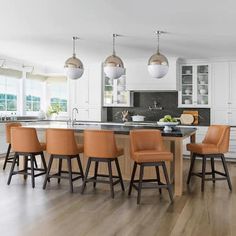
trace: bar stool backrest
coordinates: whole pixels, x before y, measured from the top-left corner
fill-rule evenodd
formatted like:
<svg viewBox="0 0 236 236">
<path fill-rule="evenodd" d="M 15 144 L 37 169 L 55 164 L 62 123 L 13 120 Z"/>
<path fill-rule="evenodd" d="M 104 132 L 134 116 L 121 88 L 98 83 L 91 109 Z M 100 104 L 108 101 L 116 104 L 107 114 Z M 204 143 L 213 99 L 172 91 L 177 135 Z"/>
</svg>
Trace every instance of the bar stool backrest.
<svg viewBox="0 0 236 236">
<path fill-rule="evenodd" d="M 208 129 L 207 133 L 203 141 L 204 144 L 212 144 L 217 145 L 218 149 L 219 149 L 220 153 L 224 153 L 228 152 L 229 148 L 230 130 L 230 126 L 224 125 L 211 125 Z"/>
<path fill-rule="evenodd" d="M 87 157 L 107 158 L 109 158 L 116 157 L 117 153 L 117 148 L 115 140 L 114 132 L 113 131 L 105 130 L 85 130 L 84 133 L 84 152 Z"/>
<path fill-rule="evenodd" d="M 6 143 L 10 144 L 11 142 L 11 128 L 14 127 L 20 127 L 21 125 L 21 123 L 17 122 L 13 122 L 15 123 L 8 123 L 5 125 L 6 139 Z"/>
<path fill-rule="evenodd" d="M 144 129 L 142 130 L 134 130 L 130 131 L 131 147 L 131 153 L 137 152 L 138 151 L 149 150 L 164 151 L 165 149 L 162 138 L 161 133 L 159 130 Z"/>
<path fill-rule="evenodd" d="M 63 129 L 47 129 L 46 132 L 46 151 L 50 154 L 66 156 L 69 156 L 78 155 L 78 150 L 76 141 L 73 130 Z"/>
<path fill-rule="evenodd" d="M 16 152 L 35 153 L 43 151 L 39 141 L 37 135 L 36 130 L 35 128 L 19 127 L 12 127 L 11 130 L 11 139 L 12 149 Z"/>
</svg>

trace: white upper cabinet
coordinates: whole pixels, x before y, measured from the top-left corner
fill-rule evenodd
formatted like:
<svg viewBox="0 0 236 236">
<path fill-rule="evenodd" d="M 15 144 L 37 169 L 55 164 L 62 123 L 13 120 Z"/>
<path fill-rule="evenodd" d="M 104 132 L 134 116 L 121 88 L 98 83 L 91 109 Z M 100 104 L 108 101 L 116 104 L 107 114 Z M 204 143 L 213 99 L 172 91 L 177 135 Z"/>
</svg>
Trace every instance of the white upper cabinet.
<svg viewBox="0 0 236 236">
<path fill-rule="evenodd" d="M 236 62 L 232 61 L 226 61 L 224 62 L 216 62 L 212 63 L 212 98 L 213 102 L 211 112 L 211 124 L 223 124 L 236 125 L 236 68 Z"/>
<path fill-rule="evenodd" d="M 69 80 L 69 86 L 70 94 L 69 92 L 70 106 L 70 112 L 74 107 L 78 108 L 78 112 L 77 119 L 85 121 L 101 121 L 106 119 L 106 111 L 102 107 L 102 67 L 100 63 L 96 64 L 88 65 L 85 70 L 83 75 L 80 79 L 76 80 Z"/>
<path fill-rule="evenodd" d="M 103 106 L 106 107 L 129 107 L 133 106 L 133 92 L 127 90 L 126 87 L 126 76 L 124 75 L 117 79 L 111 79 L 105 76 L 104 72 L 103 74 Z"/>
<path fill-rule="evenodd" d="M 88 86 L 89 96 L 89 107 L 94 108 L 103 106 L 102 105 L 102 65 L 100 64 L 94 64 L 89 67 L 89 76 L 88 74 L 89 80 Z"/>
<path fill-rule="evenodd" d="M 81 78 L 76 80 L 75 81 L 74 86 L 73 84 L 75 91 L 75 103 L 76 107 L 83 108 L 87 108 L 89 101 L 89 90 L 87 89 L 88 87 L 89 79 L 88 75 L 88 71 L 86 70 Z"/>
<path fill-rule="evenodd" d="M 226 109 L 228 107 L 229 99 L 229 63 L 225 62 L 217 62 L 212 64 L 212 106 L 215 108 L 222 108 Z"/>
<path fill-rule="evenodd" d="M 169 66 L 169 70 L 167 74 L 164 78 L 159 79 L 151 78 L 148 72 L 148 58 L 144 60 L 144 59 L 137 60 L 133 61 L 129 61 L 125 62 L 126 72 L 126 86 L 127 90 L 136 91 L 164 91 L 177 90 L 177 58 L 169 57 L 168 56 Z"/>
<path fill-rule="evenodd" d="M 236 62 L 230 62 L 229 66 L 230 74 L 230 79 L 229 83 L 230 87 L 229 98 L 229 106 L 230 104 L 231 108 L 236 109 Z"/>
<path fill-rule="evenodd" d="M 200 64 L 186 64 L 180 65 L 180 71 L 179 76 L 180 88 L 178 94 L 179 99 L 178 104 L 179 102 L 179 107 L 198 107 L 205 108 L 210 107 L 211 101 L 211 87 L 210 66 L 207 64 L 202 63 Z"/>
</svg>

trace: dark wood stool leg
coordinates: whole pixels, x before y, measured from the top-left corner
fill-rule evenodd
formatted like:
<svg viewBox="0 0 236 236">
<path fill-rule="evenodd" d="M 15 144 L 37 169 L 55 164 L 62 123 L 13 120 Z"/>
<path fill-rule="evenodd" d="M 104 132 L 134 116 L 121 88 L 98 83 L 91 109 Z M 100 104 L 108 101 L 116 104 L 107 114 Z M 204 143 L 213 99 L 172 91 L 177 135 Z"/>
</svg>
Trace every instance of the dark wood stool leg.
<svg viewBox="0 0 236 236">
<path fill-rule="evenodd" d="M 47 171 L 47 167 L 44 155 L 43 151 L 40 155 L 41 157 L 43 167 L 45 171 L 46 174 Z"/>
<path fill-rule="evenodd" d="M 82 176 L 82 180 L 84 180 L 84 174 L 81 162 L 80 157 L 78 154 L 77 158 L 77 162 L 79 167 L 81 178 Z"/>
<path fill-rule="evenodd" d="M 173 204 L 173 195 L 171 186 L 168 175 L 167 169 L 165 163 L 165 162 L 162 163 L 163 171 L 165 178 L 166 182 L 169 195 L 171 201 Z"/>
<path fill-rule="evenodd" d="M 85 173 L 85 175 L 82 187 L 81 192 L 81 194 L 83 194 L 86 186 L 86 184 L 88 177 L 89 171 L 91 164 L 91 158 L 89 158 L 88 161 Z"/>
<path fill-rule="evenodd" d="M 73 188 L 72 173 L 72 169 L 71 158 L 67 158 L 68 170 L 69 178 L 70 188 L 70 192 L 73 193 Z"/>
<path fill-rule="evenodd" d="M 39 168 L 38 167 L 37 161 L 35 156 L 34 161 L 35 168 Z"/>
<path fill-rule="evenodd" d="M 204 192 L 205 178 L 206 164 L 206 156 L 203 156 L 202 159 L 202 172 L 201 187 L 201 191 Z"/>
<path fill-rule="evenodd" d="M 161 185 L 160 177 L 159 166 L 155 166 L 157 178 L 158 185 Z M 162 194 L 162 190 L 163 189 L 159 188 L 159 193 Z"/>
<path fill-rule="evenodd" d="M 17 167 L 19 167 L 19 157 L 18 155 L 17 162 Z"/>
<path fill-rule="evenodd" d="M 191 183 L 190 182 L 191 176 L 192 176 L 192 172 L 193 170 L 196 157 L 196 154 L 193 153 L 192 157 L 191 155 L 191 160 L 190 167 L 187 180 L 187 184 Z"/>
<path fill-rule="evenodd" d="M 112 171 L 111 160 L 108 160 L 108 170 L 110 183 L 111 195 L 112 198 L 114 198 L 114 188 L 113 184 Z"/>
<path fill-rule="evenodd" d="M 132 172 L 129 188 L 128 195 L 130 196 L 132 191 L 133 183 L 134 180 L 137 167 L 137 163 L 135 161 L 134 163 Z"/>
<path fill-rule="evenodd" d="M 211 157 L 211 167 L 212 173 L 213 183 L 215 183 L 215 168 L 214 161 L 214 157 Z"/>
<path fill-rule="evenodd" d="M 97 161 L 95 161 L 94 174 L 94 178 L 96 181 L 97 177 L 98 167 L 99 162 Z M 94 188 L 96 188 L 96 182 L 94 182 L 93 185 Z"/>
<path fill-rule="evenodd" d="M 116 166 L 118 175 L 119 177 L 122 190 L 123 191 L 125 191 L 123 180 L 122 175 L 120 169 L 119 162 L 117 158 L 116 157 L 115 162 Z"/>
<path fill-rule="evenodd" d="M 24 156 L 24 172 L 25 172 L 24 176 L 24 180 L 26 180 L 28 176 L 26 173 L 28 172 L 28 156 Z"/>
<path fill-rule="evenodd" d="M 35 179 L 34 170 L 35 156 L 31 154 L 30 156 L 31 166 L 31 176 L 32 184 L 32 188 L 35 188 Z"/>
<path fill-rule="evenodd" d="M 62 166 L 62 158 L 59 158 L 58 169 L 58 175 L 61 176 Z M 58 178 L 58 182 L 57 180 L 58 184 L 60 184 L 61 180 L 61 178 Z"/>
<path fill-rule="evenodd" d="M 43 187 L 43 189 L 46 189 L 46 187 L 49 177 L 49 175 L 51 168 L 53 160 L 53 155 L 50 156 L 50 157 L 48 166 L 47 171 L 44 182 Z"/>
<path fill-rule="evenodd" d="M 3 167 L 3 170 L 5 170 L 6 166 L 10 153 L 11 148 L 11 144 L 9 144 L 8 147 L 5 159 Z"/>
<path fill-rule="evenodd" d="M 232 186 L 231 182 L 230 177 L 227 166 L 224 155 L 222 153 L 221 157 L 221 161 L 222 159 L 223 166 L 226 176 L 228 184 L 230 191 L 232 191 Z"/>
<path fill-rule="evenodd" d="M 144 171 L 144 165 L 140 164 L 140 171 L 139 180 L 138 189 L 137 204 L 140 204 L 141 196 L 142 183 Z"/>
<path fill-rule="evenodd" d="M 13 161 L 9 175 L 8 181 L 7 184 L 10 185 L 11 181 L 15 166 L 17 158 L 18 155 L 15 153 Z"/>
</svg>

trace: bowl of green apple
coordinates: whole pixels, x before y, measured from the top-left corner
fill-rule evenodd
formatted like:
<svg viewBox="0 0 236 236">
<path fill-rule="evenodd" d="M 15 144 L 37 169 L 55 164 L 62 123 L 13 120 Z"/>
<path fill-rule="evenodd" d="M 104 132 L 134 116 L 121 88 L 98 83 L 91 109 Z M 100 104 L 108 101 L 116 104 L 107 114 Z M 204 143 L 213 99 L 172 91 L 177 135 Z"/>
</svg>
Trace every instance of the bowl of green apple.
<svg viewBox="0 0 236 236">
<path fill-rule="evenodd" d="M 173 117 L 169 115 L 166 115 L 157 122 L 158 126 L 164 127 L 164 131 L 172 131 L 172 128 L 178 125 L 179 123 L 176 118 L 173 118 Z"/>
</svg>

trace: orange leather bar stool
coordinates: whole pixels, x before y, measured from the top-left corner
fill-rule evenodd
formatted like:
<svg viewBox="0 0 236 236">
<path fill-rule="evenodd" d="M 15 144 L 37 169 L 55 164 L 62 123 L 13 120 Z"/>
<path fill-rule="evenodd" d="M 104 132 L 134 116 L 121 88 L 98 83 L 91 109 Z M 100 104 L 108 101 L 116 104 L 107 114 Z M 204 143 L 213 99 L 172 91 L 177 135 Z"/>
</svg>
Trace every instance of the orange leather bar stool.
<svg viewBox="0 0 236 236">
<path fill-rule="evenodd" d="M 33 128 L 18 127 L 14 127 L 12 128 L 11 129 L 11 142 L 12 148 L 15 153 L 9 176 L 8 182 L 7 184 L 9 185 L 11 181 L 13 175 L 18 174 L 23 174 L 25 179 L 29 175 L 31 176 L 32 182 L 32 186 L 34 189 L 35 185 L 35 177 L 37 177 L 46 173 L 47 168 L 43 152 L 46 148 L 46 146 L 44 143 L 40 143 L 37 136 L 36 130 Z M 21 156 L 25 157 L 24 158 L 24 169 L 22 170 L 14 171 L 15 165 L 17 161 L 17 159 Z M 35 168 L 34 165 L 35 161 L 35 157 L 36 155 L 40 155 L 41 157 L 43 168 Z M 29 159 L 31 163 L 30 168 L 28 167 L 28 163 Z M 35 175 L 35 171 L 40 172 L 36 174 Z M 27 171 L 30 170 L 30 172 Z"/>
<path fill-rule="evenodd" d="M 138 192 L 137 200 L 137 204 L 139 204 L 141 199 L 141 189 L 150 188 L 148 189 L 158 188 L 161 195 L 161 188 L 167 188 L 171 202 L 173 202 L 173 198 L 172 189 L 169 179 L 165 163 L 165 161 L 172 161 L 173 157 L 172 153 L 166 150 L 164 146 L 163 141 L 160 130 L 131 130 L 130 133 L 130 144 L 131 146 L 130 150 L 131 154 L 131 158 L 134 160 L 134 164 L 130 183 L 128 195 L 131 195 L 132 187 L 134 187 Z M 148 167 L 146 166 L 151 166 L 155 167 L 156 171 L 157 179 L 147 179 L 143 180 L 144 171 L 144 167 Z M 162 183 L 160 179 L 159 166 L 163 168 L 164 177 L 165 175 L 166 184 Z M 138 164 L 140 167 L 139 180 L 134 180 L 137 166 Z M 142 183 L 149 182 L 146 186 Z M 156 181 L 158 183 L 152 183 Z M 138 185 L 134 184 L 138 182 Z"/>
<path fill-rule="evenodd" d="M 103 183 L 110 184 L 111 196 L 114 199 L 114 185 L 120 183 L 123 191 L 124 191 L 124 186 L 122 177 L 119 165 L 118 158 L 116 158 L 124 154 L 123 149 L 117 148 L 114 133 L 113 131 L 103 130 L 84 130 L 84 152 L 85 156 L 89 157 L 86 169 L 84 182 L 82 188 L 81 193 L 82 195 L 86 186 L 86 183 L 90 182 L 94 182 L 94 188 L 96 187 L 96 183 Z M 106 162 L 108 165 L 108 175 L 98 174 L 98 168 L 99 162 Z M 88 177 L 90 166 L 92 161 L 96 162 L 95 163 L 94 176 L 89 178 Z M 112 175 L 112 162 L 115 161 L 116 166 L 117 170 L 118 176 Z M 107 180 L 98 179 L 97 177 L 104 177 L 109 178 L 109 181 Z M 114 179 L 118 179 L 115 182 Z"/>
<path fill-rule="evenodd" d="M 213 181 L 214 184 L 216 180 L 227 180 L 230 191 L 232 187 L 229 174 L 224 155 L 224 153 L 228 152 L 229 146 L 230 126 L 222 125 L 211 125 L 208 129 L 207 133 L 202 143 L 195 143 L 187 144 L 187 150 L 192 153 L 191 158 L 190 170 L 188 175 L 187 184 L 189 184 L 190 180 L 193 175 L 200 177 L 202 179 L 201 186 L 201 191 L 204 191 L 204 185 L 205 181 Z M 193 172 L 194 165 L 196 157 L 202 158 L 202 172 L 194 173 Z M 214 161 L 215 158 L 221 158 L 223 164 L 224 172 L 220 172 L 215 170 Z M 211 166 L 212 172 L 206 172 L 206 161 L 208 157 L 211 161 Z M 205 178 L 205 175 L 212 175 L 212 178 Z M 215 174 L 217 174 L 224 177 L 215 177 Z"/>
<path fill-rule="evenodd" d="M 7 163 L 12 163 L 14 158 L 12 157 L 10 157 L 11 145 L 11 128 L 13 127 L 17 127 L 21 126 L 21 123 L 15 122 L 13 123 L 7 123 L 5 126 L 6 138 L 6 142 L 8 145 L 8 147 L 4 163 L 3 168 L 3 170 L 5 170 Z M 19 166 L 19 157 L 17 160 L 17 166 Z"/>
<path fill-rule="evenodd" d="M 69 179 L 70 185 L 70 191 L 73 192 L 73 181 L 77 180 L 84 177 L 82 166 L 80 159 L 80 155 L 79 154 L 83 152 L 83 145 L 77 144 L 75 138 L 73 130 L 61 129 L 47 129 L 46 134 L 46 144 L 47 148 L 46 150 L 50 155 L 47 173 L 45 179 L 43 187 L 45 190 L 47 182 L 51 178 L 57 178 L 59 184 L 61 179 Z M 50 175 L 51 168 L 54 158 L 59 159 L 58 173 Z M 80 172 L 72 172 L 72 159 L 76 158 Z M 68 171 L 62 171 L 62 161 L 63 159 L 67 161 Z M 66 176 L 61 174 L 67 174 Z M 77 176 L 73 178 L 73 175 Z"/>
</svg>

